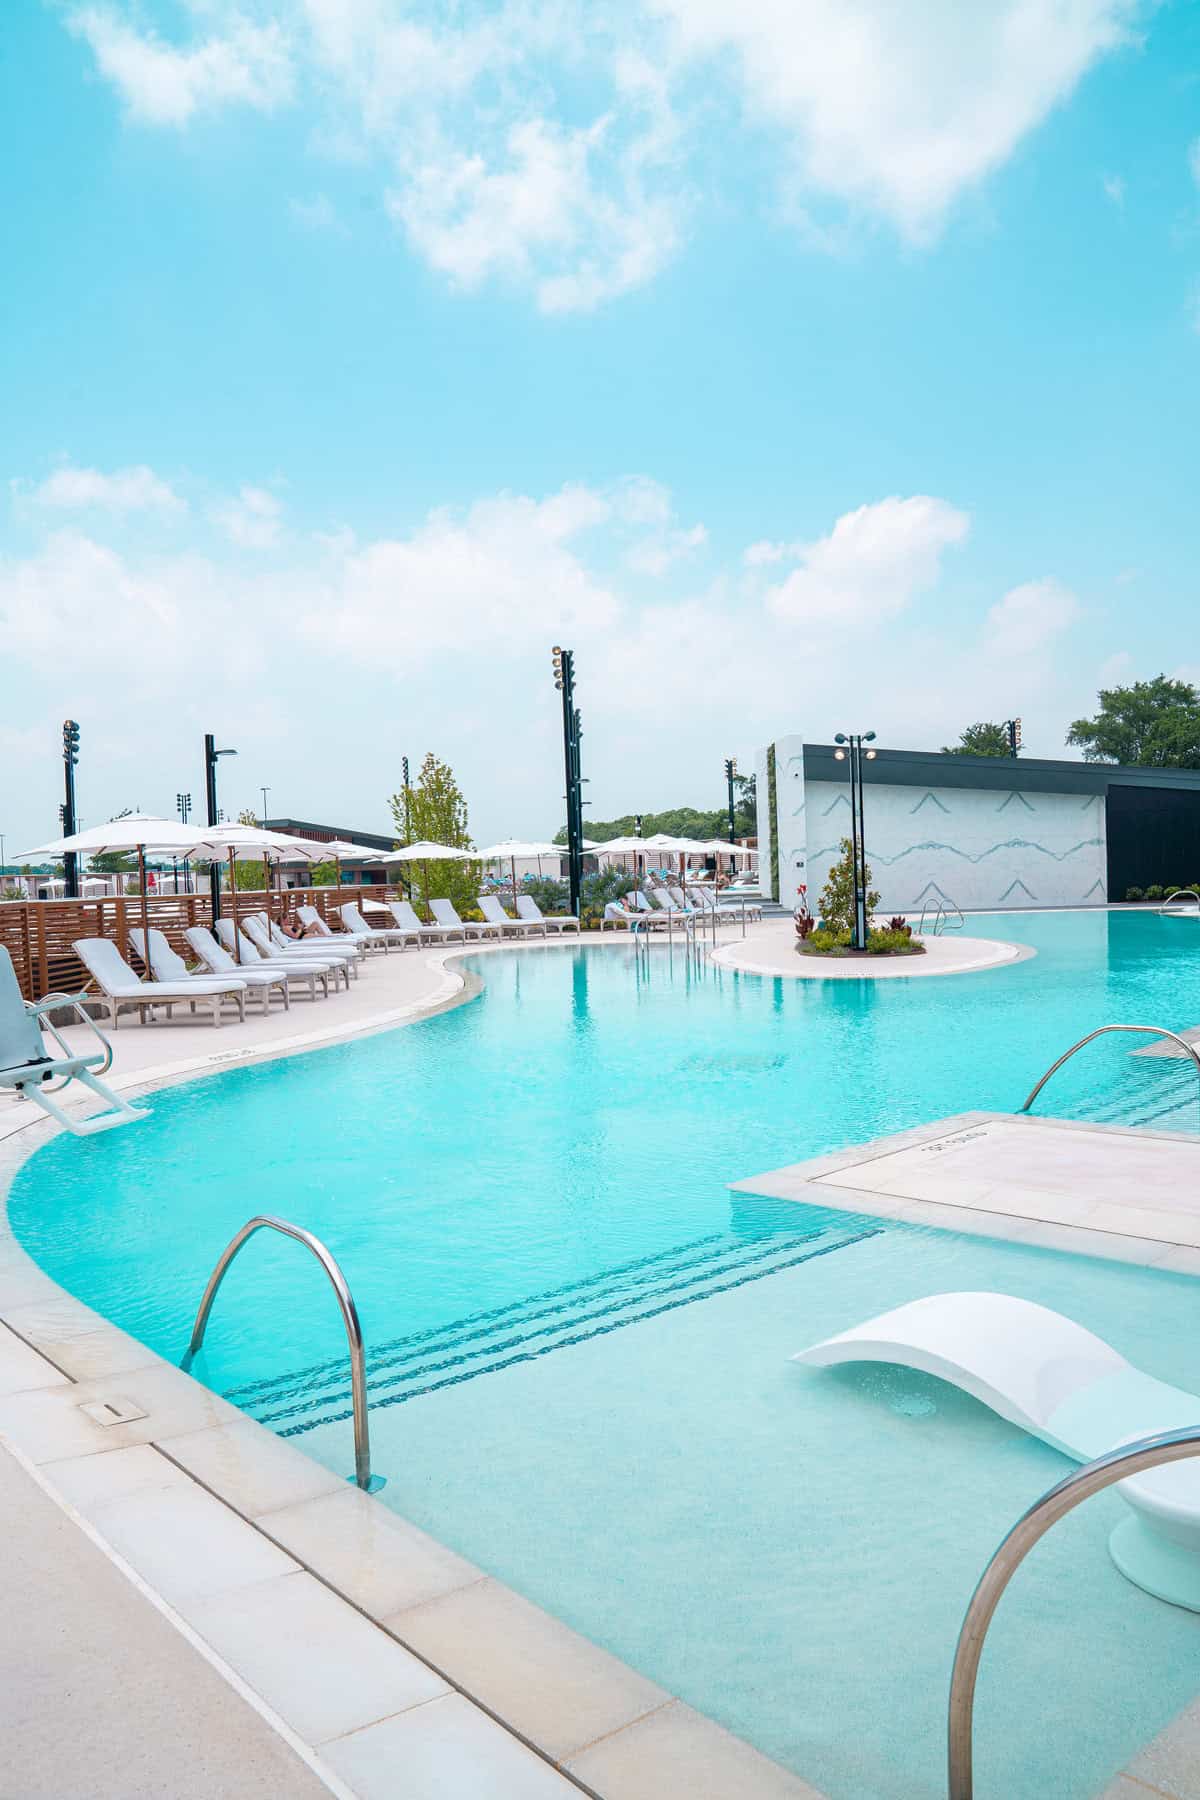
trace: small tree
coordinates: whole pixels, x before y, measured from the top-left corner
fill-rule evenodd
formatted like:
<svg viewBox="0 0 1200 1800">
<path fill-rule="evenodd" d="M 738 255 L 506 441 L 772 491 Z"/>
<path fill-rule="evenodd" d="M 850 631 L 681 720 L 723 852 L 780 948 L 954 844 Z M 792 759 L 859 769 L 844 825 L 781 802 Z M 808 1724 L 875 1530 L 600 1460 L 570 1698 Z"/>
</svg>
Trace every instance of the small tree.
<svg viewBox="0 0 1200 1800">
<path fill-rule="evenodd" d="M 954 746 L 943 746 L 943 754 L 1006 757 L 1011 756 L 1011 747 L 1006 727 L 1000 723 L 979 721 L 965 728 L 961 734 L 960 741 Z"/>
<path fill-rule="evenodd" d="M 412 841 L 425 841 L 466 848 L 470 846 L 467 804 L 450 767 L 430 752 L 426 753 L 416 784 L 390 797 L 390 806 L 398 837 L 406 837 L 406 798 L 408 831 Z M 447 897 L 460 910 L 476 907 L 480 883 L 480 865 L 476 862 L 453 862 L 438 860 L 425 865 L 408 864 L 411 882 L 425 892 L 432 898 Z"/>
<path fill-rule="evenodd" d="M 840 844 L 841 855 L 831 868 L 818 902 L 822 925 L 835 933 L 851 933 L 854 925 L 855 891 L 852 843 L 848 838 L 843 838 Z M 879 903 L 880 893 L 871 891 L 872 872 L 864 862 L 863 875 L 866 888 L 866 910 L 868 919 Z"/>
</svg>

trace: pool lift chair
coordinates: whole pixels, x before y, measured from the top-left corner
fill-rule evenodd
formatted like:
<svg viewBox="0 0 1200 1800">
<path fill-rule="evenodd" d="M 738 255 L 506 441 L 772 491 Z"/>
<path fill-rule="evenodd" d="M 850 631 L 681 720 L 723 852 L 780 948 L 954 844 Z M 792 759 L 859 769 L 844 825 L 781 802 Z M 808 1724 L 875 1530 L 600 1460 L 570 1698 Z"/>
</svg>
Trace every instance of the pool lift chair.
<svg viewBox="0 0 1200 1800">
<path fill-rule="evenodd" d="M 51 994 L 37 1002 L 24 1001 L 8 951 L 0 946 L 0 1086 L 12 1089 L 18 1097 L 31 1099 L 54 1120 L 73 1135 L 90 1135 L 147 1118 L 149 1109 L 135 1107 L 112 1091 L 100 1078 L 112 1064 L 112 1046 L 83 1006 L 83 995 Z M 80 1021 L 88 1026 L 99 1041 L 100 1050 L 84 1056 L 75 1055 L 48 1013 L 63 1007 L 73 1007 Z M 51 1095 L 77 1080 L 99 1097 L 106 1108 L 83 1117 L 72 1117 Z M 47 1030 L 63 1054 L 59 1057 L 47 1055 L 43 1035 Z"/>
</svg>

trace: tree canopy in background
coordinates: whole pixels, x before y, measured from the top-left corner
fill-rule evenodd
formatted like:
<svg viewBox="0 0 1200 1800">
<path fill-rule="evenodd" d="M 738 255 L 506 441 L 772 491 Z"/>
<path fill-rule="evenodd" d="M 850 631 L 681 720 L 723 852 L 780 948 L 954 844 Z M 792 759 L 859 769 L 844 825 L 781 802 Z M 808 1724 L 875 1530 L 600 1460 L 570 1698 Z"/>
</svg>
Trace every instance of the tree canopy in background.
<svg viewBox="0 0 1200 1800">
<path fill-rule="evenodd" d="M 466 847 L 470 845 L 467 804 L 450 767 L 429 751 L 425 756 L 416 783 L 392 795 L 389 800 L 397 837 L 402 841 L 424 841 Z M 405 865 L 404 880 L 421 896 L 450 898 L 458 910 L 476 907 L 480 884 L 480 865 L 476 862 L 436 862 Z"/>
<path fill-rule="evenodd" d="M 703 840 L 728 837 L 728 805 L 709 812 L 690 807 L 681 807 L 641 815 L 641 836 L 648 837 L 659 834 Z M 735 835 L 739 838 L 756 835 L 757 829 L 756 796 L 756 777 L 752 776 L 734 776 L 735 802 Z M 636 835 L 637 815 L 629 814 L 609 821 L 585 820 L 585 835 L 595 842 L 606 842 L 617 837 Z M 554 834 L 554 843 L 566 843 L 565 827 Z"/>
<path fill-rule="evenodd" d="M 1066 742 L 1082 749 L 1084 759 L 1146 766 L 1200 768 L 1200 695 L 1192 684 L 1160 674 L 1152 679 L 1099 691 L 1100 710 L 1094 718 L 1076 720 L 1068 730 Z"/>
<path fill-rule="evenodd" d="M 943 754 L 1007 757 L 1012 753 L 1007 730 L 1003 724 L 989 721 L 979 721 L 965 728 L 957 744 L 943 747 Z"/>
</svg>

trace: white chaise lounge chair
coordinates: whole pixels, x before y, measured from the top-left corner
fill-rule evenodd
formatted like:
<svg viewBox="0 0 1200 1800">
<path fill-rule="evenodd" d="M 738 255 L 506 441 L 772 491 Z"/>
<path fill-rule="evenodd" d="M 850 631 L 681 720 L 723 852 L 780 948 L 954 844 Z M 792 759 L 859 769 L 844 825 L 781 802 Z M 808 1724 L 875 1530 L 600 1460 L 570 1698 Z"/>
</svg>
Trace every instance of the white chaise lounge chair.
<svg viewBox="0 0 1200 1800">
<path fill-rule="evenodd" d="M 247 987 L 248 994 L 258 994 L 262 1013 L 269 1013 L 272 990 L 276 991 L 287 1009 L 289 1005 L 286 978 L 274 972 L 246 965 L 239 968 L 229 956 L 227 969 L 215 969 L 209 966 L 206 973 L 189 970 L 183 959 L 172 948 L 163 932 L 155 928 L 150 928 L 148 953 L 143 944 L 143 935 L 140 928 L 130 929 L 129 937 L 139 958 L 156 982 L 210 981 L 230 972 Z M 218 945 L 213 947 L 224 956 Z"/>
<path fill-rule="evenodd" d="M 335 938 L 324 921 L 317 915 L 317 923 L 324 929 L 310 933 L 301 939 L 290 938 L 265 911 L 253 914 L 268 938 L 274 955 L 284 952 L 291 953 L 297 949 L 314 954 L 325 960 L 342 962 L 356 980 L 367 955 L 366 946 L 355 942 L 347 933 Z"/>
<path fill-rule="evenodd" d="M 315 907 L 307 906 L 297 908 L 297 916 L 304 925 L 312 929 L 303 944 L 314 946 L 318 951 L 335 950 L 341 955 L 353 956 L 360 964 L 367 955 L 368 945 L 359 941 L 345 931 L 335 933 Z M 288 940 L 276 923 L 271 922 L 270 929 L 272 940 L 276 945 L 283 943 L 295 946 L 298 940 Z"/>
<path fill-rule="evenodd" d="M 336 988 L 339 977 L 348 991 L 350 978 L 347 958 L 328 954 L 323 945 L 305 940 L 280 947 L 275 944 L 263 920 L 256 914 L 251 914 L 242 921 L 243 935 L 248 938 L 263 961 L 281 966 L 303 963 L 314 968 L 322 968 L 333 975 Z"/>
<path fill-rule="evenodd" d="M 406 941 L 440 943 L 462 934 L 454 928 L 438 924 L 428 924 L 420 920 L 409 900 L 389 902 L 389 909 L 399 929 L 405 933 Z"/>
<path fill-rule="evenodd" d="M 496 895 L 478 895 L 477 901 L 486 923 L 494 927 L 501 937 L 509 934 L 519 937 L 526 937 L 535 932 L 544 936 L 548 935 L 544 922 L 534 921 L 519 918 L 515 919 L 507 913 Z"/>
<path fill-rule="evenodd" d="M 370 926 L 356 904 L 350 903 L 342 906 L 339 910 L 347 931 L 354 939 L 371 948 L 382 948 L 386 955 L 394 945 L 403 950 L 407 935 L 403 930 L 391 928 L 379 928 Z"/>
<path fill-rule="evenodd" d="M 545 915 L 535 900 L 530 895 L 519 895 L 516 900 L 516 910 L 521 919 L 544 926 L 548 932 L 553 927 L 560 935 L 563 931 L 572 929 L 577 933 L 581 931 L 581 921 L 576 915 Z"/>
<path fill-rule="evenodd" d="M 0 1087 L 12 1090 L 20 1098 L 31 1099 L 56 1122 L 75 1135 L 90 1135 L 147 1117 L 147 1109 L 131 1106 L 98 1078 L 111 1066 L 112 1049 L 83 1007 L 82 996 L 52 994 L 37 1002 L 24 1001 L 8 950 L 0 946 Z M 69 1005 L 100 1041 L 100 1049 L 84 1055 L 74 1054 L 58 1027 L 46 1016 L 49 1012 Z M 65 1086 L 74 1079 L 102 1099 L 104 1109 L 83 1117 L 68 1115 L 44 1084 L 55 1081 Z M 48 1030 L 62 1055 L 48 1056 L 42 1035 Z"/>
<path fill-rule="evenodd" d="M 113 943 L 106 939 L 83 939 L 74 942 L 73 947 L 101 991 L 94 998 L 107 1007 L 115 1028 L 119 1027 L 119 1010 L 123 1008 L 136 1008 L 143 1024 L 153 1007 L 164 1006 L 170 1019 L 175 1005 L 187 1005 L 193 1013 L 200 1002 L 210 1003 L 213 1025 L 221 1025 L 221 1002 L 229 998 L 237 1005 L 240 1020 L 244 1021 L 247 985 L 239 979 L 225 976 L 208 980 L 189 978 L 182 981 L 162 982 L 140 980 Z"/>
<path fill-rule="evenodd" d="M 465 941 L 469 937 L 478 939 L 501 934 L 499 926 L 493 921 L 483 923 L 463 921 L 448 898 L 431 899 L 429 903 L 436 922 L 444 927 L 448 933 L 460 933 Z"/>
<path fill-rule="evenodd" d="M 913 1301 L 800 1352 L 793 1360 L 822 1367 L 858 1361 L 901 1363 L 958 1386 L 1005 1418 L 1077 1461 L 1088 1461 L 1130 1440 L 1200 1422 L 1200 1395 L 1169 1385 L 1133 1367 L 1108 1344 L 1072 1320 L 1038 1304 L 995 1292 L 940 1293 Z M 1133 1510 L 1113 1531 L 1108 1545 L 1115 1565 L 1130 1580 L 1157 1597 L 1200 1612 L 1200 1464 L 1191 1459 L 1122 1481 L 1115 1489 Z"/>
<path fill-rule="evenodd" d="M 331 974 L 336 989 L 338 978 L 343 972 L 339 965 L 315 954 L 311 957 L 265 956 L 243 930 L 235 935 L 232 921 L 222 917 L 216 922 L 215 931 L 221 946 L 230 956 L 235 968 L 246 967 L 265 968 L 290 974 L 293 970 L 311 976 L 321 985 L 323 996 L 328 997 Z"/>
<path fill-rule="evenodd" d="M 309 997 L 315 1001 L 319 982 L 325 997 L 329 993 L 328 972 L 316 964 L 309 965 L 299 964 L 285 965 L 282 961 L 274 962 L 258 957 L 253 945 L 243 936 L 243 961 L 239 964 L 205 926 L 187 928 L 185 935 L 189 943 L 213 975 L 231 973 L 243 979 L 250 975 L 269 976 L 271 980 L 281 982 L 289 999 L 293 989 L 307 986 Z"/>
</svg>

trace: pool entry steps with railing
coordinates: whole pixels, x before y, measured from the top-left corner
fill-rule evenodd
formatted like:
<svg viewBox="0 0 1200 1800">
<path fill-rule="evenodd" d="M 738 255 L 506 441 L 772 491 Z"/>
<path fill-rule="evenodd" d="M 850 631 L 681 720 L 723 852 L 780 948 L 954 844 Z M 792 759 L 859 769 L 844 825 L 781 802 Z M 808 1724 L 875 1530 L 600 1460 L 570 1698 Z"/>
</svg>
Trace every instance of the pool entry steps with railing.
<svg viewBox="0 0 1200 1800">
<path fill-rule="evenodd" d="M 763 1238 L 715 1233 L 510 1303 L 393 1339 L 367 1352 L 366 1369 L 370 1408 L 391 1407 L 626 1328 L 883 1234 L 884 1224 L 842 1214 L 814 1229 Z M 352 1393 L 341 1361 L 323 1363 L 227 1390 L 224 1397 L 285 1437 L 295 1436 L 351 1416 Z"/>
</svg>

